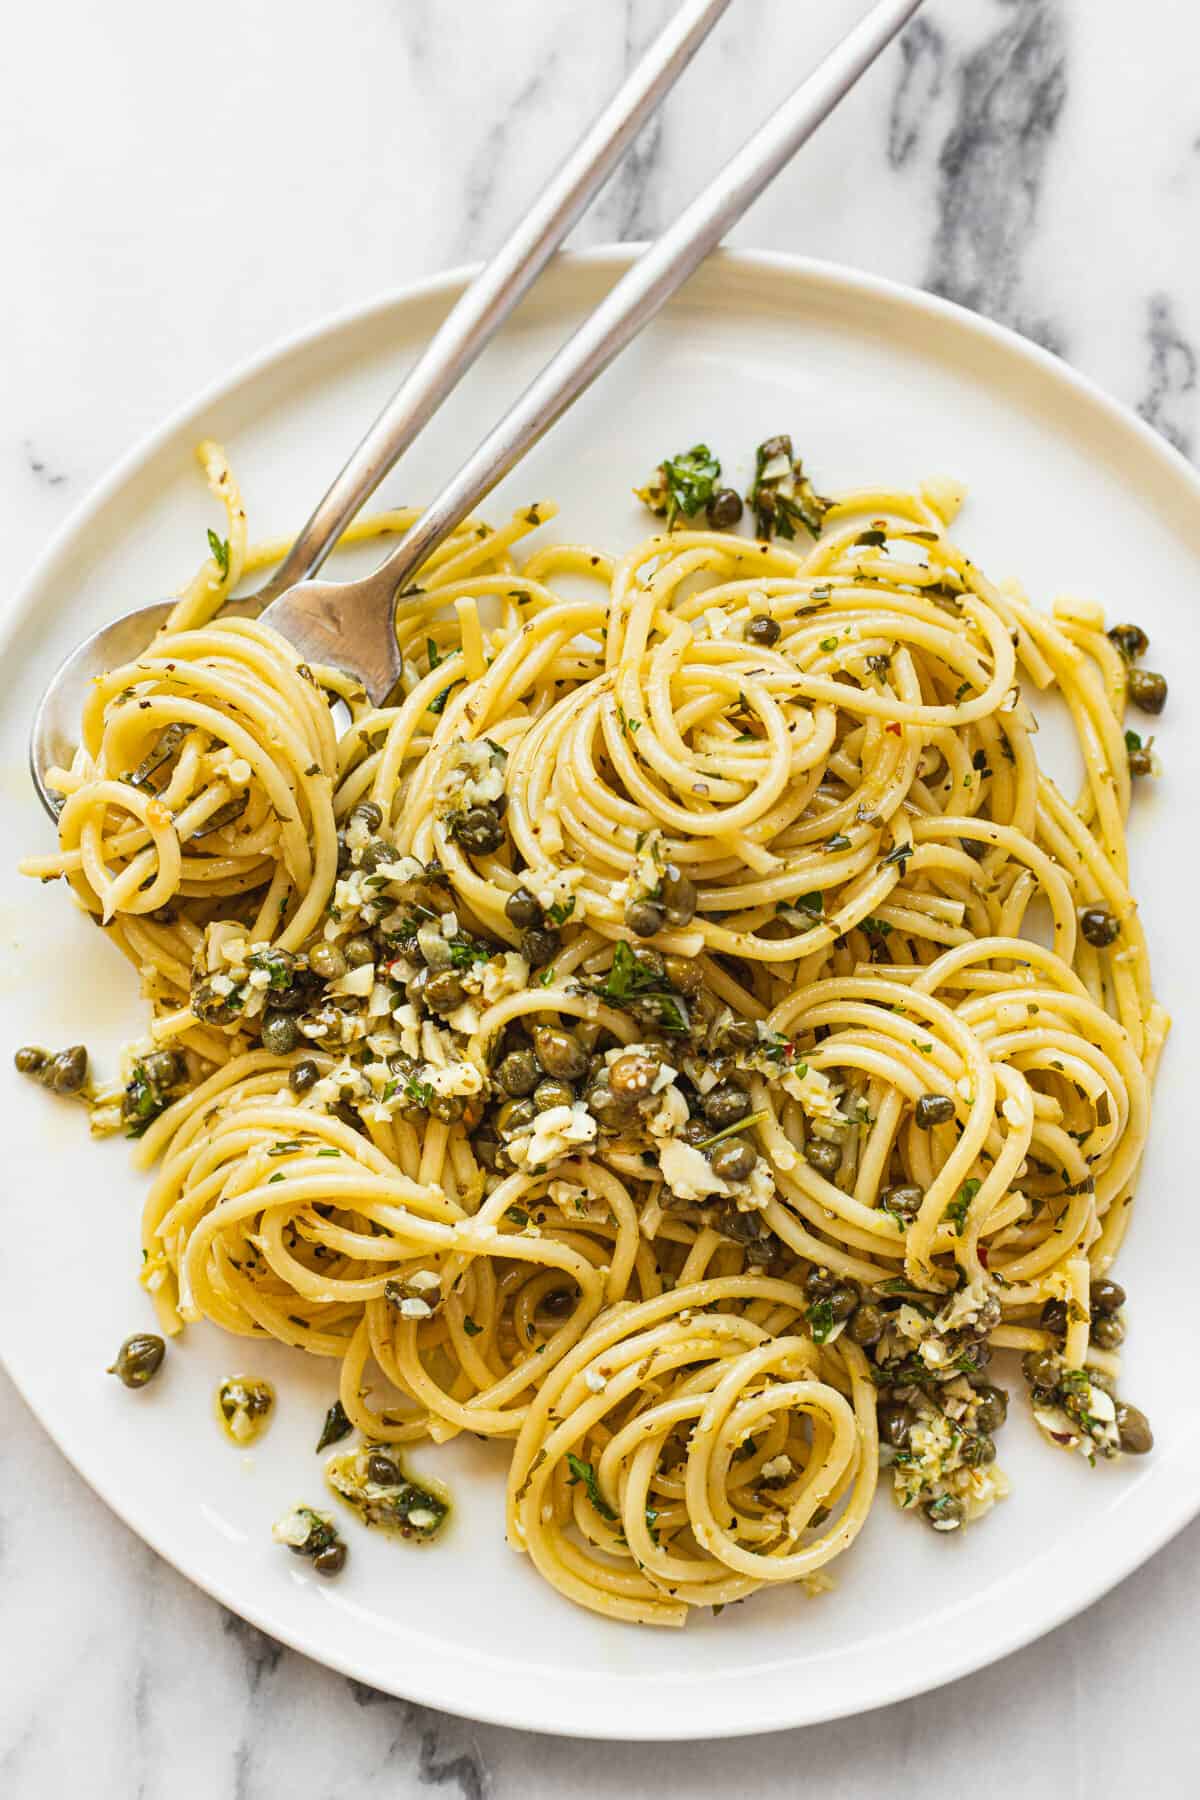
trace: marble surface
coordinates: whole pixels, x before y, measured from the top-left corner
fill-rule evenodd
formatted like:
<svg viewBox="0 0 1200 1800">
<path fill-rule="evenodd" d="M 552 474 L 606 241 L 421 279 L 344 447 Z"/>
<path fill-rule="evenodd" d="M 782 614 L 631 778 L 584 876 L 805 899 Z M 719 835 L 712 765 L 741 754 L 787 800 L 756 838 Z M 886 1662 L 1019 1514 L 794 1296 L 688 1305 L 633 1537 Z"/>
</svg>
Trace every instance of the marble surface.
<svg viewBox="0 0 1200 1800">
<path fill-rule="evenodd" d="M 8 355 L 0 372 L 0 506 L 10 580 L 115 459 L 172 408 L 262 346 L 332 310 L 485 251 L 670 10 L 661 0 L 272 0 L 128 0 L 102 9 L 50 0 L 7 16 L 5 104 L 0 111 L 0 195 L 9 259 L 0 312 Z M 851 1721 L 724 1746 L 641 1747 L 563 1742 L 466 1723 L 369 1692 L 280 1648 L 200 1594 L 138 1542 L 79 1482 L 0 1375 L 0 1796 L 36 1800 L 71 1792 L 95 1800 L 274 1800 L 274 1796 L 511 1796 L 714 1795 L 749 1781 L 759 1794 L 938 1796 L 969 1780 L 972 1795 L 1191 1794 L 1200 1525 L 1193 1526 L 1106 1600 L 1029 1650 L 942 1692 Z M 1196 246 L 1200 207 L 1200 116 L 1194 83 L 1200 16 L 1182 0 L 929 0 L 916 23 L 734 233 L 732 241 L 826 256 L 933 289 L 1017 327 L 1083 368 L 1188 453 L 1200 446 Z M 653 234 L 860 10 L 863 0 L 739 0 L 575 237 L 581 244 Z"/>
</svg>

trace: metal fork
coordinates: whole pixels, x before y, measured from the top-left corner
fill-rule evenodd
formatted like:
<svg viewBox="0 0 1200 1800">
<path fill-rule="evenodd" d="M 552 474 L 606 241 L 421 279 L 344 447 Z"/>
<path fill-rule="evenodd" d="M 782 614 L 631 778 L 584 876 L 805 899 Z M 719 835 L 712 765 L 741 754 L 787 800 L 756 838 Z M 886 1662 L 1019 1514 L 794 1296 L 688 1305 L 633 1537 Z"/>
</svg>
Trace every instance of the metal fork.
<svg viewBox="0 0 1200 1800">
<path fill-rule="evenodd" d="M 259 616 L 291 642 L 306 660 L 340 666 L 358 677 L 373 701 L 383 703 L 401 677 L 401 660 L 394 627 L 397 598 L 428 557 L 652 318 L 781 170 L 920 6 L 923 0 L 877 0 L 871 10 L 744 145 L 670 227 L 643 253 L 495 426 L 375 571 L 360 580 L 334 583 L 307 579 L 325 559 L 344 527 L 418 433 L 523 295 L 730 1 L 698 0 L 678 13 L 507 242 L 461 297 L 387 408 L 346 464 L 271 581 L 252 599 L 265 603 Z M 161 602 L 119 619 L 81 644 L 54 675 L 34 717 L 30 750 L 32 778 L 48 813 L 57 814 L 45 774 L 70 752 L 89 680 L 142 651 L 174 602 Z"/>
</svg>

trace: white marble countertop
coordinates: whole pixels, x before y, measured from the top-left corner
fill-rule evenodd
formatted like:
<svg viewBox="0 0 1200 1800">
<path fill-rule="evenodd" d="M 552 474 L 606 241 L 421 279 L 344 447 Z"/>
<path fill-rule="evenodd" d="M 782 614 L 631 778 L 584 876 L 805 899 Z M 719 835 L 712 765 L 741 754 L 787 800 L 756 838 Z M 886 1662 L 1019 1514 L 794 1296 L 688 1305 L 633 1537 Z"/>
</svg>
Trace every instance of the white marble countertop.
<svg viewBox="0 0 1200 1800">
<path fill-rule="evenodd" d="M 10 580 L 112 462 L 166 413 L 261 346 L 330 311 L 485 251 L 670 9 L 663 0 L 243 0 L 129 0 L 103 8 L 48 2 L 9 12 L 0 169 L 8 274 L 0 289 L 5 357 L 0 425 L 0 499 Z M 968 1784 L 972 1795 L 1192 1794 L 1200 1523 L 1084 1616 L 1006 1662 L 933 1695 L 844 1723 L 723 1746 L 598 1746 L 475 1726 L 364 1690 L 278 1647 L 198 1592 L 136 1540 L 76 1478 L 0 1375 L 0 1794 L 6 1799 L 274 1800 L 274 1796 L 403 1796 L 429 1787 L 464 1796 L 715 1795 L 746 1784 L 762 1794 L 937 1796 Z M 1038 337 L 1137 409 L 1187 453 L 1199 443 L 1197 241 L 1200 212 L 1200 116 L 1194 91 L 1200 16 L 1180 0 L 929 0 L 920 19 L 734 234 L 734 241 L 825 256 L 937 290 Z M 739 0 L 581 230 L 580 243 L 651 235 L 862 8 L 862 0 Z"/>
</svg>

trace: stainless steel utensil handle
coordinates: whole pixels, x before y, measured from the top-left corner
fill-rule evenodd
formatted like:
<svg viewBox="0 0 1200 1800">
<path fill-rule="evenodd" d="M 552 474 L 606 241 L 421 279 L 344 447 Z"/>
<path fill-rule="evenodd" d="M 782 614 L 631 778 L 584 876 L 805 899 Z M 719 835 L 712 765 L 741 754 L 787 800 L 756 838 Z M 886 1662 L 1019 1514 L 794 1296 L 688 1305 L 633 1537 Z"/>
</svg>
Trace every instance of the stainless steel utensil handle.
<svg viewBox="0 0 1200 1800">
<path fill-rule="evenodd" d="M 736 154 L 667 231 L 648 247 L 451 479 L 364 587 L 389 600 L 437 546 L 539 439 L 667 301 L 776 176 L 919 7 L 923 0 L 877 0 L 877 4 Z"/>
<path fill-rule="evenodd" d="M 301 531 L 286 559 L 256 597 L 267 603 L 319 568 L 343 530 L 412 442 L 532 284 L 725 10 L 731 0 L 685 0 L 513 232 L 459 299 L 393 397 L 357 447 Z"/>
</svg>

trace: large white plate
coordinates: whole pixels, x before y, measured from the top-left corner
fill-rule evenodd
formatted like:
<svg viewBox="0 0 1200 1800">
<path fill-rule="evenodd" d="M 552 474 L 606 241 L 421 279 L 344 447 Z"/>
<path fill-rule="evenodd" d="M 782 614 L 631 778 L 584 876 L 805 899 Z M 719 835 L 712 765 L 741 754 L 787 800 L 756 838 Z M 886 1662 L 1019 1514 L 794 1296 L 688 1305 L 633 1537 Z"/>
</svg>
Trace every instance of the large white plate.
<svg viewBox="0 0 1200 1800">
<path fill-rule="evenodd" d="M 629 489 L 662 455 L 707 438 L 741 483 L 761 437 L 790 429 L 822 487 L 913 483 L 933 471 L 959 474 L 973 492 L 957 533 L 992 575 L 1020 575 L 1039 599 L 1070 588 L 1144 624 L 1177 691 L 1161 736 L 1166 772 L 1153 793 L 1138 791 L 1132 851 L 1161 993 L 1175 1011 L 1136 1221 L 1120 1272 L 1131 1292 L 1126 1391 L 1151 1413 L 1160 1445 L 1151 1459 L 1093 1471 L 1042 1446 L 1019 1406 L 1001 1441 L 1014 1496 L 979 1528 L 948 1542 L 895 1513 L 885 1493 L 828 1595 L 766 1594 L 672 1634 L 604 1622 L 561 1601 L 502 1540 L 503 1448 L 470 1442 L 414 1455 L 413 1465 L 449 1479 L 458 1515 L 440 1548 L 412 1552 L 348 1526 L 353 1556 L 342 1580 L 326 1585 L 269 1542 L 270 1521 L 293 1499 L 324 1500 L 316 1432 L 335 1387 L 332 1367 L 193 1327 L 152 1389 L 132 1397 L 103 1372 L 122 1336 L 151 1320 L 135 1278 L 141 1181 L 130 1173 L 124 1144 L 90 1143 L 81 1114 L 20 1081 L 5 1054 L 1 1089 L 6 1169 L 0 1189 L 0 1353 L 35 1411 L 83 1476 L 148 1543 L 231 1608 L 312 1657 L 386 1690 L 482 1719 L 564 1733 L 647 1738 L 719 1736 L 821 1720 L 916 1693 L 987 1663 L 1069 1617 L 1138 1565 L 1200 1507 L 1200 1424 L 1194 1399 L 1194 1259 L 1188 1255 L 1195 1174 L 1188 1120 L 1197 1055 L 1196 852 L 1187 775 L 1200 767 L 1200 708 L 1185 698 L 1200 652 L 1200 481 L 1160 440 L 1049 356 L 979 319 L 933 299 L 851 273 L 778 257 L 727 255 L 713 261 L 492 500 L 493 517 L 531 497 L 557 497 L 561 535 L 625 547 L 646 529 Z M 23 884 L 11 870 L 20 848 L 50 841 L 23 768 L 31 705 L 60 656 L 94 625 L 177 584 L 203 554 L 210 511 L 190 455 L 202 433 L 228 444 L 246 489 L 255 536 L 293 526 L 463 284 L 459 272 L 342 317 L 264 356 L 182 414 L 128 458 L 65 528 L 12 608 L 4 655 L 6 701 L 0 750 L 5 854 L 0 880 L 0 1043 L 88 1041 L 103 1062 L 142 1019 L 127 965 L 101 945 L 62 891 Z M 624 250 L 562 261 L 386 486 L 394 500 L 425 497 L 629 259 Z M 273 1378 L 283 1398 L 269 1435 L 250 1455 L 228 1447 L 211 1415 L 216 1379 L 247 1367 Z"/>
</svg>

